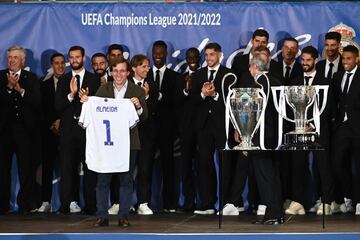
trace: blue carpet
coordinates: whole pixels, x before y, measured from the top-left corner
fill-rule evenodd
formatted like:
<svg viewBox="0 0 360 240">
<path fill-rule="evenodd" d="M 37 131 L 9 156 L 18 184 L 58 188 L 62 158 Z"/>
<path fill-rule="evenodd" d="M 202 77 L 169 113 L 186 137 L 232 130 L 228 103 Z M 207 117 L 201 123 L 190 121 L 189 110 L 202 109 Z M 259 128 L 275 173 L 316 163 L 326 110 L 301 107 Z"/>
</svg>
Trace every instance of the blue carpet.
<svg viewBox="0 0 360 240">
<path fill-rule="evenodd" d="M 8 234 L 0 234 L 0 240 L 71 240 L 140 240 L 161 240 L 165 239 L 180 240 L 252 240 L 360 240 L 360 233 L 340 233 L 328 234 L 330 233 L 322 234 L 302 234 L 298 233 L 286 234 L 214 234 L 140 234 L 109 234 L 105 233 L 101 234 L 84 234 L 38 234 L 24 235 L 16 234 L 12 235 Z"/>
</svg>

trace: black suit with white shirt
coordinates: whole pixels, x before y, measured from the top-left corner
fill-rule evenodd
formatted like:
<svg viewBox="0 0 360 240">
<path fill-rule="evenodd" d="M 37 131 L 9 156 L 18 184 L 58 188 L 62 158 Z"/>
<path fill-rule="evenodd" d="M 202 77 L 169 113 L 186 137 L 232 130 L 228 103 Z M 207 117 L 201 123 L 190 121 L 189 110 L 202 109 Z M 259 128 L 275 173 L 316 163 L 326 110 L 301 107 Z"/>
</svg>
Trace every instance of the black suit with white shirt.
<svg viewBox="0 0 360 240">
<path fill-rule="evenodd" d="M 0 107 L 1 111 L 0 120 L 0 214 L 9 211 L 10 197 L 11 171 L 11 166 L 13 154 L 16 154 L 20 187 L 17 197 L 17 202 L 21 211 L 26 212 L 37 208 L 35 186 L 35 176 L 37 164 L 40 160 L 39 154 L 41 150 L 40 142 L 40 138 L 41 100 L 40 86 L 37 77 L 31 72 L 25 70 L 21 70 L 19 78 L 19 84 L 25 91 L 22 95 L 14 89 L 7 88 L 8 81 L 7 76 L 9 69 L 0 71 Z"/>
<path fill-rule="evenodd" d="M 335 201 L 339 203 L 343 202 L 344 197 L 352 199 L 354 203 L 360 203 L 360 191 L 358 185 L 360 181 L 360 124 L 360 71 L 359 67 L 357 67 L 351 71 L 350 82 L 346 84 L 348 72 L 343 71 L 337 72 L 334 76 L 334 86 L 336 106 L 336 114 L 334 127 L 333 146 L 332 156 L 333 158 L 333 168 L 335 180 Z M 352 176 L 352 161 L 354 161 L 355 171 L 354 179 Z M 348 85 L 348 91 L 344 88 Z"/>
<path fill-rule="evenodd" d="M 78 118 L 81 112 L 82 105 L 77 92 L 72 100 L 69 99 L 70 87 L 70 82 L 73 76 L 73 72 L 69 72 L 59 79 L 59 80 L 55 97 L 55 106 L 60 118 L 60 144 L 59 149 L 60 153 L 59 157 L 61 182 L 60 183 L 60 195 L 61 205 L 60 212 L 69 213 L 69 206 L 72 201 L 78 201 L 79 197 L 79 175 L 78 171 L 80 162 L 82 163 L 84 174 L 84 189 L 85 207 L 84 211 L 89 214 L 95 213 L 96 209 L 96 193 L 95 189 L 96 185 L 96 174 L 88 169 L 85 163 L 85 147 L 86 139 L 85 130 L 78 125 Z M 85 70 L 81 86 L 84 89 L 89 88 L 89 96 L 94 96 L 100 84 L 100 79 L 95 75 Z"/>
<path fill-rule="evenodd" d="M 225 130 L 225 110 L 224 97 L 222 93 L 222 79 L 225 74 L 231 72 L 231 70 L 221 65 L 215 73 L 214 83 L 216 95 L 215 97 L 209 96 L 205 97 L 201 95 L 202 86 L 205 82 L 209 81 L 210 71 L 208 67 L 201 68 L 195 72 L 192 82 L 191 97 L 192 104 L 195 106 L 197 115 L 195 124 L 197 129 L 199 150 L 199 160 L 197 170 L 199 193 L 201 203 L 200 210 L 214 209 L 214 205 L 216 201 L 216 176 L 214 160 L 214 156 L 215 150 L 223 149 L 225 146 L 226 137 Z M 225 82 L 225 95 L 227 95 L 227 91 L 229 84 L 234 80 L 229 77 Z"/>
</svg>

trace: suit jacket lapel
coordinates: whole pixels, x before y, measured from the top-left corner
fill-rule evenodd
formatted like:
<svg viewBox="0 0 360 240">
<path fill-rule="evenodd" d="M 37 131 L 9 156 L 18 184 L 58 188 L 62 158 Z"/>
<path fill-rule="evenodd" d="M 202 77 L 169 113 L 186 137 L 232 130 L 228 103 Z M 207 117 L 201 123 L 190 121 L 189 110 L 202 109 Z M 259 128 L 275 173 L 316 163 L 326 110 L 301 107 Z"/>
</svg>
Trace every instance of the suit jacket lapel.
<svg viewBox="0 0 360 240">
<path fill-rule="evenodd" d="M 352 96 L 351 95 L 356 89 L 357 87 L 358 89 L 358 82 L 360 78 L 360 71 L 359 66 L 355 73 L 351 82 L 348 93 L 348 96 Z"/>
<path fill-rule="evenodd" d="M 131 98 L 133 94 L 132 95 L 133 91 L 133 87 L 134 87 L 133 83 L 128 81 L 128 83 L 126 91 L 124 95 L 124 98 Z"/>
</svg>

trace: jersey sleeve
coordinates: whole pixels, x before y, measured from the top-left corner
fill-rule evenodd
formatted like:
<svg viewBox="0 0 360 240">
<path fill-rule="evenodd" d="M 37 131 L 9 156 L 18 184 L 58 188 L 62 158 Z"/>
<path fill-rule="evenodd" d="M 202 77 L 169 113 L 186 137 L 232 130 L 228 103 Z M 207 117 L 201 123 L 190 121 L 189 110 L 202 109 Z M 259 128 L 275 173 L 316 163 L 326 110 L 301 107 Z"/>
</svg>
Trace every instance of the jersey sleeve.
<svg viewBox="0 0 360 240">
<path fill-rule="evenodd" d="M 128 118 L 129 128 L 132 128 L 136 126 L 136 125 L 139 121 L 139 117 L 135 108 L 132 102 L 130 101 L 129 100 L 128 109 Z"/>
<path fill-rule="evenodd" d="M 90 120 L 89 113 L 89 105 L 91 105 L 91 101 L 92 101 L 91 97 L 89 97 L 88 101 L 84 103 L 83 102 L 82 109 L 79 119 L 79 125 L 84 128 L 87 128 L 90 123 L 89 118 Z"/>
</svg>

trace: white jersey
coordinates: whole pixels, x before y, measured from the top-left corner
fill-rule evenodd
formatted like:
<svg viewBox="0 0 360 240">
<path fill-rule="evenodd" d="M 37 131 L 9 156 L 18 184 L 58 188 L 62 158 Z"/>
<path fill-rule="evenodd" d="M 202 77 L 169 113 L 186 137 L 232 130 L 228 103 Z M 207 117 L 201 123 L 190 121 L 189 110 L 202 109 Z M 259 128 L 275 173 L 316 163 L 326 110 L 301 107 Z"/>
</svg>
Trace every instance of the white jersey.
<svg viewBox="0 0 360 240">
<path fill-rule="evenodd" d="M 80 125 L 86 128 L 86 164 L 90 170 L 100 173 L 104 173 L 125 172 L 129 171 L 130 143 L 130 129 L 136 125 L 139 120 L 137 113 L 133 104 L 129 99 L 120 99 L 93 97 L 89 97 L 87 102 L 83 104 L 79 122 Z"/>
</svg>

